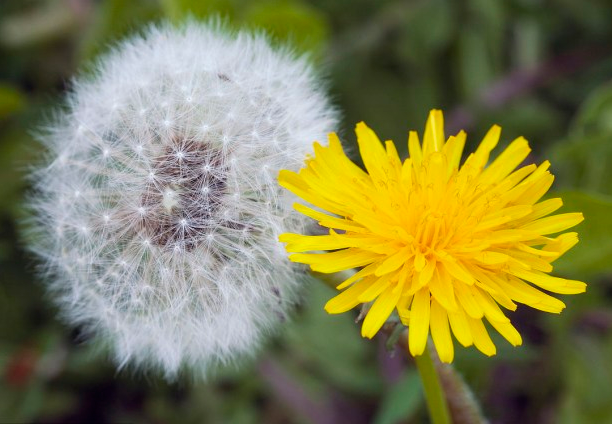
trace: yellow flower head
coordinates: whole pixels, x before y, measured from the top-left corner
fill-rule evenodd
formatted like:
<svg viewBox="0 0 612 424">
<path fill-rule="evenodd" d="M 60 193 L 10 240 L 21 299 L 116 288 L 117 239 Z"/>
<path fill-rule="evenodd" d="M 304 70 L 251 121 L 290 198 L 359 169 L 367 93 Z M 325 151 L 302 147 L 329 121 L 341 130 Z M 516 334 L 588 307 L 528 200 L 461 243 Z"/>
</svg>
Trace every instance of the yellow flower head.
<svg viewBox="0 0 612 424">
<path fill-rule="evenodd" d="M 519 302 L 546 312 L 559 313 L 565 307 L 564 303 L 540 290 L 563 294 L 584 293 L 586 285 L 582 282 L 550 276 L 553 262 L 578 242 L 577 234 L 572 232 L 551 236 L 574 226 L 584 219 L 581 213 L 551 214 L 563 205 L 560 197 L 540 201 L 555 179 L 548 170 L 549 162 L 518 167 L 531 151 L 523 137 L 514 140 L 494 161 L 487 165 L 490 153 L 499 140 L 501 128 L 493 125 L 475 152 L 460 165 L 466 135 L 463 131 L 445 141 L 442 111 L 432 110 L 427 121 L 422 147 L 415 131 L 409 133 L 408 146 L 410 157 L 402 163 L 392 141 L 386 141 L 384 148 L 374 132 L 362 122 L 355 127 L 359 148 L 367 173 L 347 158 L 336 135 L 329 134 L 329 147 L 314 143 L 315 155 L 300 172 L 280 171 L 279 183 L 320 210 L 297 204 L 294 208 L 329 228 L 329 235 L 282 234 L 280 238 L 289 252 L 300 252 L 290 256 L 291 261 L 309 264 L 314 272 L 329 273 L 360 267 L 359 271 L 338 286 L 342 292 L 327 303 L 325 309 L 330 313 L 346 312 L 361 303 L 373 302 L 363 322 L 362 336 L 372 338 L 396 309 L 403 324 L 409 325 L 408 347 L 413 356 L 422 354 L 430 331 L 441 361 L 451 362 L 455 354 L 450 330 L 463 346 L 473 345 L 487 356 L 497 353 L 483 322 L 483 318 L 515 347 L 523 342 L 520 335 L 499 307 L 515 310 Z M 330 253 L 300 253 L 326 250 Z"/>
</svg>

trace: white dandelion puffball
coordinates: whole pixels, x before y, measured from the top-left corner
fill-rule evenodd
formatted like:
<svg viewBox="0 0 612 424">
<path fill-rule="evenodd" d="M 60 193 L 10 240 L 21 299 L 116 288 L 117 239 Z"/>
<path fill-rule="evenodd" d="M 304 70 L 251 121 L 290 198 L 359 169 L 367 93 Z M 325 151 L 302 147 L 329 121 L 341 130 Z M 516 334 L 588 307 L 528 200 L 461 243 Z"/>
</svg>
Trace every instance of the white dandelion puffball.
<svg viewBox="0 0 612 424">
<path fill-rule="evenodd" d="M 307 220 L 289 212 L 295 199 L 279 187 L 276 180 L 280 168 L 298 170 L 314 140 L 324 140 L 335 124 L 335 115 L 308 63 L 284 50 L 272 50 L 264 36 L 245 32 L 230 34 L 219 24 L 188 23 L 180 28 L 160 25 L 124 42 L 98 61 L 94 75 L 75 82 L 66 107 L 41 138 L 50 153 L 49 162 L 34 174 L 36 189 L 29 203 L 35 216 L 34 249 L 43 259 L 49 287 L 67 321 L 106 341 L 120 367 L 129 364 L 142 368 L 160 369 L 170 379 L 183 369 L 207 374 L 212 366 L 252 353 L 264 335 L 274 329 L 296 300 L 296 291 L 304 279 L 304 269 L 290 263 L 277 239 L 282 232 L 302 232 Z"/>
</svg>

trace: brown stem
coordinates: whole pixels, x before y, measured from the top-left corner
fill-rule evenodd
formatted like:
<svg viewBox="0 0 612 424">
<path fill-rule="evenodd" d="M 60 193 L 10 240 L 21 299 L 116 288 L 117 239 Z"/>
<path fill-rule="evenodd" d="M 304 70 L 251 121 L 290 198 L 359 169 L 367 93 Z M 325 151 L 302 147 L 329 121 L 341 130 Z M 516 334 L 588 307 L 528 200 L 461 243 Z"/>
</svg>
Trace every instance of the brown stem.
<svg viewBox="0 0 612 424">
<path fill-rule="evenodd" d="M 452 365 L 441 362 L 435 349 L 430 349 L 433 361 L 438 373 L 439 378 L 447 399 L 450 415 L 454 424 L 485 424 L 487 422 L 473 393 L 462 377 L 459 375 Z"/>
</svg>

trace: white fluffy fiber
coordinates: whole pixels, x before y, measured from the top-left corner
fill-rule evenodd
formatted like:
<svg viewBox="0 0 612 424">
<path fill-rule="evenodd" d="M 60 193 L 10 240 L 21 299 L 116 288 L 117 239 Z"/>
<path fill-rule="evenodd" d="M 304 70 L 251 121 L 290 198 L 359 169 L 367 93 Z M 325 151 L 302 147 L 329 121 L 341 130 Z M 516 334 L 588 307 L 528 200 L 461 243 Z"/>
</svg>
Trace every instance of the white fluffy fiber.
<svg viewBox="0 0 612 424">
<path fill-rule="evenodd" d="M 44 259 L 45 278 L 66 319 L 107 341 L 119 366 L 132 365 L 147 369 L 161 369 L 169 379 L 185 368 L 205 375 L 211 367 L 254 352 L 264 335 L 275 328 L 295 301 L 296 290 L 303 280 L 303 269 L 289 263 L 277 238 L 281 232 L 303 232 L 307 220 L 289 212 L 294 199 L 276 184 L 279 169 L 299 169 L 314 140 L 324 141 L 335 123 L 335 116 L 308 64 L 285 51 L 272 50 L 264 36 L 243 32 L 230 34 L 217 23 L 199 24 L 192 22 L 178 29 L 168 26 L 155 27 L 120 44 L 97 63 L 94 76 L 76 81 L 66 107 L 41 138 L 51 154 L 47 163 L 33 174 L 36 190 L 30 201 L 35 217 L 34 250 Z"/>
</svg>

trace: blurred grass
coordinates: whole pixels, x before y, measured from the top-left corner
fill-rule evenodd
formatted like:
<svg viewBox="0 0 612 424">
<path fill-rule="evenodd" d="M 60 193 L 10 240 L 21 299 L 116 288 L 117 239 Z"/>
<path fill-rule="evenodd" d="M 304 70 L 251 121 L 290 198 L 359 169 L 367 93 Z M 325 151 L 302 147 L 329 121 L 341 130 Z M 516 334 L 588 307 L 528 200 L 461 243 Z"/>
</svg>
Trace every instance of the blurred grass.
<svg viewBox="0 0 612 424">
<path fill-rule="evenodd" d="M 589 281 L 588 293 L 568 300 L 568 309 L 560 316 L 548 316 L 521 308 L 511 317 L 525 338 L 525 346 L 515 350 L 500 340 L 499 356 L 487 360 L 472 349 L 458 351 L 456 366 L 475 390 L 488 417 L 495 423 L 612 423 L 612 395 L 608 387 L 612 374 L 612 324 L 610 272 L 612 268 L 612 73 L 612 4 L 608 1 L 452 0 L 335 0 L 206 0 L 3 0 L 0 7 L 0 261 L 0 421 L 43 422 L 134 422 L 287 423 L 332 422 L 421 423 L 427 420 L 413 368 L 401 355 L 390 358 L 379 343 L 362 340 L 350 315 L 328 317 L 321 308 L 332 291 L 315 283 L 291 325 L 253 362 L 237 370 L 226 370 L 210 383 L 168 385 L 155 377 L 118 372 L 77 333 L 59 324 L 34 274 L 34 261 L 22 253 L 17 222 L 23 214 L 21 202 L 26 189 L 25 170 L 40 153 L 32 135 L 49 119 L 74 75 L 122 37 L 152 22 L 221 15 L 234 27 L 260 28 L 269 31 L 278 43 L 289 43 L 299 52 L 309 54 L 314 64 L 328 77 L 330 94 L 344 115 L 339 131 L 348 146 L 354 143 L 353 126 L 363 119 L 385 139 L 394 139 L 404 155 L 408 129 L 421 130 L 429 108 L 444 108 L 448 129 L 467 128 L 472 147 L 494 122 L 503 126 L 502 145 L 522 134 L 532 143 L 534 161 L 549 159 L 558 178 L 554 188 L 564 196 L 567 210 L 584 210 L 586 221 L 577 228 L 583 241 L 556 266 L 559 273 Z M 294 398 L 277 389 L 287 383 Z"/>
</svg>

